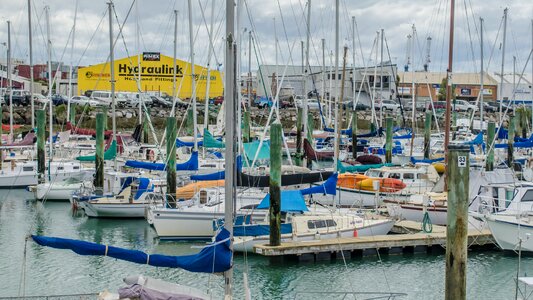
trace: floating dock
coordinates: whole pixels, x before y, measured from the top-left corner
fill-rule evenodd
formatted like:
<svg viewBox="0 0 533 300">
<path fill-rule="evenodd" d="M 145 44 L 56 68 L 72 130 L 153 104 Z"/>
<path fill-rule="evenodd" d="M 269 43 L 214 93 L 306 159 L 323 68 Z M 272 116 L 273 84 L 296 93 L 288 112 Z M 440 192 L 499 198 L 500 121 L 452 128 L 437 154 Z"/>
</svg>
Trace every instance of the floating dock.
<svg viewBox="0 0 533 300">
<path fill-rule="evenodd" d="M 392 230 L 392 234 L 363 237 L 352 237 L 320 240 L 293 242 L 283 242 L 280 246 L 258 245 L 254 246 L 254 253 L 265 256 L 274 257 L 295 256 L 300 260 L 306 261 L 319 260 L 340 259 L 370 255 L 374 255 L 378 252 L 384 254 L 421 253 L 419 252 L 430 253 L 435 251 L 442 252 L 446 245 L 446 226 L 433 225 L 433 231 L 430 233 L 421 232 L 422 224 L 418 222 L 408 221 L 398 221 Z M 475 229 L 470 229 L 468 233 L 468 246 L 494 246 L 494 241 L 492 235 L 488 229 L 481 230 Z"/>
</svg>

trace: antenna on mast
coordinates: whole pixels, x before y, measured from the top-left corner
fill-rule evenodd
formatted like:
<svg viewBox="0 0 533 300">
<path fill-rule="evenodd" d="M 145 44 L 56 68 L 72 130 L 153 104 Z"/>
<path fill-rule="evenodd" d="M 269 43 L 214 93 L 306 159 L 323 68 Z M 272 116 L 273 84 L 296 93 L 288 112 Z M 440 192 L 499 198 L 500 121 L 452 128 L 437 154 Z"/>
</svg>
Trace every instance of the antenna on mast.
<svg viewBox="0 0 533 300">
<path fill-rule="evenodd" d="M 411 59 L 410 55 L 411 51 L 411 40 L 412 36 L 410 33 L 408 36 L 407 34 L 407 38 L 406 55 L 406 63 L 404 66 L 404 71 L 407 72 L 409 71 L 409 66 L 411 63 Z"/>
<path fill-rule="evenodd" d="M 430 54 L 431 48 L 431 43 L 432 39 L 431 36 L 429 36 L 427 37 L 426 54 L 426 58 L 424 66 L 424 71 L 427 72 L 428 72 L 429 67 L 429 63 L 431 62 Z"/>
</svg>

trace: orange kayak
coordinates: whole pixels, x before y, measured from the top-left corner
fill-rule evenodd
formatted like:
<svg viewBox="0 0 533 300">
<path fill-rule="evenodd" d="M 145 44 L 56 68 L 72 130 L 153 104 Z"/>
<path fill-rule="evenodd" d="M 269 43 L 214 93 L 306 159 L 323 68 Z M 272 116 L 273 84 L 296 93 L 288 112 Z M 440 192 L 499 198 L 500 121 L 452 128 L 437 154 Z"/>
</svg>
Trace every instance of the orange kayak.
<svg viewBox="0 0 533 300">
<path fill-rule="evenodd" d="M 356 184 L 361 181 L 368 178 L 368 176 L 360 174 L 350 173 L 344 173 L 338 175 L 337 186 L 346 188 L 350 188 L 352 189 L 356 188 Z"/>
<path fill-rule="evenodd" d="M 406 184 L 401 181 L 402 180 L 391 178 L 367 178 L 356 183 L 355 188 L 358 189 L 368 191 L 375 191 L 374 186 L 374 181 L 379 181 L 379 192 L 396 192 L 401 190 L 406 187 Z"/>
</svg>

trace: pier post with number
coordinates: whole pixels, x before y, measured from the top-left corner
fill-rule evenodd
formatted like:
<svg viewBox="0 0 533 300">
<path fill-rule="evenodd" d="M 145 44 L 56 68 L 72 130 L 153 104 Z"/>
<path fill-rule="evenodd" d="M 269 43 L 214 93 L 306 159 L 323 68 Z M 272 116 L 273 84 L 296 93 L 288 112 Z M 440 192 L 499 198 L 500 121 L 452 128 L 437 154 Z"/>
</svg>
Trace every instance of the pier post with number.
<svg viewBox="0 0 533 300">
<path fill-rule="evenodd" d="M 448 170 L 448 192 L 447 223 L 446 232 L 447 236 L 446 249 L 445 299 L 450 300 L 459 300 L 466 299 L 466 278 L 467 256 L 468 222 L 469 177 L 469 147 L 466 145 L 448 145 L 449 154 Z"/>
</svg>

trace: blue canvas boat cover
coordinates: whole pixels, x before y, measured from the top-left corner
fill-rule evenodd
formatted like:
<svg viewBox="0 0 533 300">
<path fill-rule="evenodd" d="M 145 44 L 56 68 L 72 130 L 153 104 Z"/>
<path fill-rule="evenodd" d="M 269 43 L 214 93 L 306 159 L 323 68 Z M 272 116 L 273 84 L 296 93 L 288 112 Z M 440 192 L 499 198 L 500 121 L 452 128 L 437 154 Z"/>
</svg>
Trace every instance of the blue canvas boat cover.
<svg viewBox="0 0 533 300">
<path fill-rule="evenodd" d="M 77 240 L 61 238 L 32 235 L 32 239 L 39 245 L 60 249 L 67 249 L 81 255 L 93 255 L 108 256 L 114 258 L 140 264 L 146 264 L 158 267 L 181 268 L 191 272 L 214 273 L 218 273 L 226 271 L 230 269 L 232 264 L 232 252 L 230 248 L 230 234 L 226 229 L 222 228 L 218 233 L 214 242 L 205 246 L 199 253 L 190 255 L 178 256 L 172 256 L 157 254 L 148 254 L 141 251 L 121 248 L 89 242 Z"/>
<path fill-rule="evenodd" d="M 181 141 L 178 137 L 176 140 L 176 148 L 183 147 L 192 147 L 194 146 L 194 142 L 189 142 Z M 197 142 L 199 147 L 202 146 L 203 146 L 203 141 L 199 141 Z"/>
<path fill-rule="evenodd" d="M 281 191 L 281 212 L 301 212 L 308 211 L 306 204 L 301 191 L 299 190 L 289 190 L 285 191 Z M 257 209 L 269 209 L 270 205 L 270 194 L 267 194 L 257 207 Z"/>
<path fill-rule="evenodd" d="M 270 234 L 270 225 L 265 225 L 255 224 L 253 225 L 244 225 L 234 226 L 233 231 L 233 236 L 264 236 Z M 280 234 L 292 234 L 292 223 L 281 223 Z"/>
<path fill-rule="evenodd" d="M 135 200 L 139 199 L 140 196 L 145 192 L 152 192 L 153 190 L 153 185 L 150 184 L 150 179 L 142 177 L 138 179 L 139 182 L 138 189 L 134 197 Z"/>
<path fill-rule="evenodd" d="M 479 145 L 483 144 L 483 133 L 480 132 L 473 140 L 465 142 L 464 144 L 469 145 Z"/>
<path fill-rule="evenodd" d="M 166 163 L 154 163 L 141 161 L 129 160 L 125 162 L 125 166 L 135 168 L 150 170 L 162 171 L 166 170 Z M 198 170 L 198 152 L 194 151 L 188 161 L 183 163 L 176 164 L 176 171 L 193 171 Z"/>
<path fill-rule="evenodd" d="M 412 162 L 413 164 L 420 163 L 426 163 L 430 164 L 436 162 L 444 161 L 444 157 L 440 158 L 432 159 L 417 159 L 413 157 L 410 157 L 411 164 Z"/>
<path fill-rule="evenodd" d="M 204 181 L 217 180 L 221 180 L 225 179 L 225 170 L 224 170 L 209 174 L 191 175 L 190 178 L 191 180 L 196 181 Z M 237 171 L 241 173 L 242 167 L 242 161 L 241 156 L 237 156 L 236 161 Z"/>
<path fill-rule="evenodd" d="M 323 184 L 300 190 L 302 194 L 302 195 L 317 194 L 323 194 L 336 195 L 336 188 L 338 176 L 338 173 L 335 173 L 329 177 Z"/>
<path fill-rule="evenodd" d="M 337 161 L 337 164 L 339 173 L 344 173 L 348 172 L 353 173 L 358 173 L 365 172 L 370 169 L 381 168 L 379 167 L 387 166 L 391 166 L 394 164 L 390 163 L 371 164 L 361 165 L 350 165 L 346 166 L 344 165 L 339 161 Z"/>
</svg>

